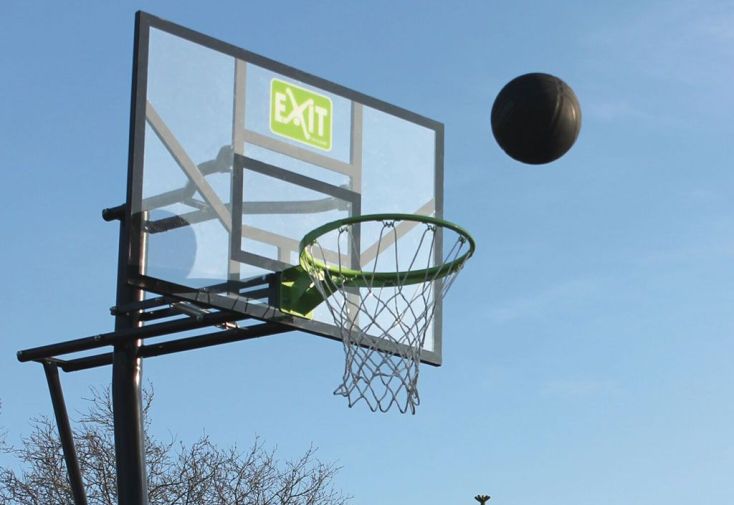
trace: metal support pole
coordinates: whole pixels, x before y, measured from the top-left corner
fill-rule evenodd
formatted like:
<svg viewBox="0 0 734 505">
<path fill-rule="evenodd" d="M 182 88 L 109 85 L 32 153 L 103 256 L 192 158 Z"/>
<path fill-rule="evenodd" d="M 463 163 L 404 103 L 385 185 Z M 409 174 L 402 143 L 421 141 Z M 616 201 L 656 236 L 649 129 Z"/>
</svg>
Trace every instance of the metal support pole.
<svg viewBox="0 0 734 505">
<path fill-rule="evenodd" d="M 144 424 L 141 392 L 142 370 L 142 358 L 138 356 L 138 351 L 143 342 L 142 338 L 117 343 L 114 347 L 112 361 L 112 394 L 118 501 L 119 505 L 148 505 L 144 445 Z M 141 230 L 135 224 L 128 211 L 127 217 L 120 222 L 116 306 L 143 301 L 144 291 L 128 283 L 129 270 L 135 265 L 139 268 L 145 261 L 145 244 L 143 239 L 132 240 L 132 234 Z M 141 328 L 140 311 L 128 312 L 115 315 L 115 332 L 128 331 Z"/>
<path fill-rule="evenodd" d="M 145 465 L 143 421 L 141 394 L 142 360 L 136 356 L 140 341 L 116 346 L 113 355 L 113 368 L 112 389 L 114 416 L 114 428 L 117 472 L 118 504 L 123 505 L 148 505 L 147 481 Z"/>
<path fill-rule="evenodd" d="M 141 339 L 116 343 L 113 350 L 112 379 L 112 394 L 118 501 L 118 505 L 148 505 L 147 483 L 144 447 L 144 425 L 141 393 L 142 359 L 138 357 L 138 350 L 142 343 Z M 142 195 L 142 183 L 135 176 L 135 168 L 142 163 L 144 128 L 137 128 L 145 119 L 145 101 L 138 91 L 145 88 L 146 80 L 148 32 L 141 24 L 142 13 L 136 13 L 130 133 L 126 203 L 123 210 L 110 213 L 120 220 L 116 307 L 142 301 L 144 294 L 142 290 L 129 284 L 130 273 L 142 273 L 145 256 L 144 238 L 141 227 L 143 216 L 130 206 Z M 115 318 L 115 330 L 120 331 L 141 327 L 139 311 L 134 311 L 128 314 L 118 314 Z"/>
<path fill-rule="evenodd" d="M 114 431 L 117 477 L 118 505 L 148 505 L 144 446 L 144 425 L 141 392 L 142 370 L 142 358 L 138 358 L 138 350 L 142 343 L 141 339 L 116 344 L 113 352 L 112 375 L 112 395 L 114 418 Z M 133 254 L 131 250 L 131 235 L 133 228 L 130 218 L 121 221 L 116 304 L 121 305 L 141 301 L 143 297 L 143 291 L 128 284 L 128 259 L 137 257 L 141 260 L 145 250 L 140 244 L 140 250 Z M 115 331 L 122 331 L 140 327 L 139 314 L 134 312 L 130 314 L 120 314 L 115 317 Z"/>
<path fill-rule="evenodd" d="M 73 498 L 75 505 L 87 505 L 87 499 L 85 494 L 81 472 L 74 445 L 73 434 L 70 424 L 65 404 L 59 377 L 58 369 L 55 364 L 44 362 L 43 365 L 47 380 L 62 448 Z"/>
</svg>

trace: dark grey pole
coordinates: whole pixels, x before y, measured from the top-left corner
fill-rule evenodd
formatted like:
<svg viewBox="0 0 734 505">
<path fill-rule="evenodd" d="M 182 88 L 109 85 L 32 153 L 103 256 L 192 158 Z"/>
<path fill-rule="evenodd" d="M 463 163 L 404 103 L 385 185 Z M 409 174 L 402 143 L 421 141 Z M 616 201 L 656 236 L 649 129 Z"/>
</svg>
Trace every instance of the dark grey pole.
<svg viewBox="0 0 734 505">
<path fill-rule="evenodd" d="M 148 505 L 143 437 L 143 418 L 140 394 L 140 382 L 142 374 L 141 360 L 136 357 L 137 345 L 133 343 L 116 347 L 113 356 L 113 374 L 112 385 L 115 445 L 117 472 L 118 504 L 123 505 Z"/>
<path fill-rule="evenodd" d="M 118 500 L 118 505 L 148 505 L 147 486 L 144 447 L 144 425 L 141 394 L 142 360 L 138 355 L 138 350 L 142 343 L 140 339 L 115 344 L 113 352 L 112 375 L 112 393 Z M 141 301 L 145 295 L 141 289 L 133 287 L 128 283 L 130 275 L 142 273 L 145 256 L 145 246 L 140 224 L 143 217 L 130 206 L 142 192 L 142 183 L 135 176 L 135 169 L 142 163 L 144 135 L 144 128 L 137 128 L 145 119 L 145 103 L 143 90 L 147 79 L 145 70 L 139 72 L 139 68 L 147 69 L 148 30 L 142 26 L 142 15 L 139 11 L 136 15 L 131 106 L 130 134 L 126 204 L 123 212 L 117 212 L 120 223 L 116 305 L 121 306 Z M 116 332 L 141 327 L 139 312 L 116 314 L 115 323 Z"/>
<path fill-rule="evenodd" d="M 112 395 L 114 418 L 114 431 L 117 477 L 118 505 L 148 505 L 144 446 L 144 425 L 141 392 L 142 370 L 142 358 L 138 357 L 138 350 L 142 343 L 142 338 L 115 345 L 113 353 L 112 374 Z M 141 246 L 135 255 L 132 250 L 130 237 L 132 232 L 131 219 L 127 218 L 120 222 L 120 242 L 116 302 L 117 306 L 143 300 L 143 291 L 128 284 L 129 261 L 137 262 L 144 252 Z M 120 314 L 115 317 L 115 331 L 127 330 L 140 327 L 139 313 L 133 312 L 129 314 Z"/>
<path fill-rule="evenodd" d="M 45 362 L 43 364 L 47 380 L 61 443 L 72 493 L 75 505 L 87 505 L 87 499 L 85 494 L 81 472 L 74 445 L 73 436 L 64 399 L 59 377 L 57 365 Z"/>
</svg>

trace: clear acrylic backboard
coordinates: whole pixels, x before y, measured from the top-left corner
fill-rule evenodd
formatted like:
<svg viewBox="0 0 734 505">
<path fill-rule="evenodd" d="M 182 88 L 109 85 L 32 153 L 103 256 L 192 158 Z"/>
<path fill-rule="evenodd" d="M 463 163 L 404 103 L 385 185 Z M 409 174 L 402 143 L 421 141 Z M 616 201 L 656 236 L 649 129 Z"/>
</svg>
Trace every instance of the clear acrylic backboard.
<svg viewBox="0 0 734 505">
<path fill-rule="evenodd" d="M 273 274 L 298 264 L 299 242 L 310 231 L 329 221 L 372 213 L 401 213 L 443 217 L 443 127 L 440 123 L 147 14 L 141 14 L 136 52 L 133 106 L 133 136 L 127 218 L 134 224 L 133 245 L 130 256 L 130 282 L 153 292 L 181 295 L 198 303 L 245 312 L 254 317 L 274 320 L 285 317 L 268 291 L 247 289 L 255 279 L 273 279 Z M 436 366 L 441 363 L 441 303 L 438 299 L 433 324 L 426 336 L 422 361 Z M 299 322 L 303 330 L 337 339 L 339 332 L 325 307 L 317 307 L 309 319 Z M 370 264 L 370 246 L 376 238 L 364 233 L 361 237 L 363 254 L 350 260 L 356 268 Z M 419 234 L 409 227 L 400 230 L 398 240 L 409 245 Z M 442 243 L 437 240 L 435 255 L 440 258 Z"/>
</svg>

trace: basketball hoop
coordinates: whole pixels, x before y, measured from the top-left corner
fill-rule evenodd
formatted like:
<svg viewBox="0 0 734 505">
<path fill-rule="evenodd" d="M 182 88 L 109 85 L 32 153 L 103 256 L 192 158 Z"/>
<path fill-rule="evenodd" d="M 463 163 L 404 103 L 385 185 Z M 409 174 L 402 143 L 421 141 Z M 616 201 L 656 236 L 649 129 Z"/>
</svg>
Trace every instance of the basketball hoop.
<svg viewBox="0 0 734 505">
<path fill-rule="evenodd" d="M 350 407 L 363 399 L 372 410 L 385 412 L 395 405 L 402 413 L 414 413 L 419 401 L 417 385 L 421 356 L 437 301 L 443 298 L 465 263 L 475 251 L 475 241 L 465 230 L 451 223 L 432 217 L 408 214 L 375 214 L 344 219 L 325 224 L 306 235 L 300 245 L 300 266 L 306 273 L 340 329 L 345 351 L 345 369 L 341 384 L 333 393 L 347 397 Z M 366 236 L 378 238 L 364 249 L 360 239 Z"/>
</svg>

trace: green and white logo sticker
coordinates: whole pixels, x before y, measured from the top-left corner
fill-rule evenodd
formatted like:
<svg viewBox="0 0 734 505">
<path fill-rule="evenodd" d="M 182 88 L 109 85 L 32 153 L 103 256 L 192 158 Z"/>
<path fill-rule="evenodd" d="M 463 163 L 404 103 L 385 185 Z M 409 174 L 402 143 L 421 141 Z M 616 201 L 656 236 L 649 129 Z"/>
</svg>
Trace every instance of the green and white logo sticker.
<svg viewBox="0 0 734 505">
<path fill-rule="evenodd" d="M 273 133 L 307 145 L 328 151 L 332 150 L 332 130 L 333 106 L 330 98 L 299 86 L 275 78 L 271 80 L 270 101 L 270 128 Z"/>
</svg>

